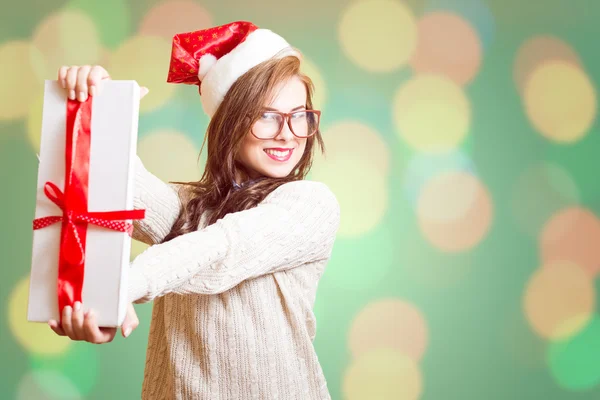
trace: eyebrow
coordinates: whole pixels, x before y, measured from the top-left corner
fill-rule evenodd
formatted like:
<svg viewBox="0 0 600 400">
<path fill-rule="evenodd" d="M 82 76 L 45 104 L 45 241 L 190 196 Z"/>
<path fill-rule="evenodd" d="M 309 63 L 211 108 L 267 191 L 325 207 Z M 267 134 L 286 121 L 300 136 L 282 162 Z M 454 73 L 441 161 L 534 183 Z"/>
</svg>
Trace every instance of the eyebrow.
<svg viewBox="0 0 600 400">
<path fill-rule="evenodd" d="M 301 105 L 301 106 L 296 107 L 289 111 L 291 112 L 296 111 L 307 107 L 305 105 Z M 279 111 L 279 110 L 272 108 L 268 107 L 264 107 L 265 110 L 270 111 Z"/>
</svg>

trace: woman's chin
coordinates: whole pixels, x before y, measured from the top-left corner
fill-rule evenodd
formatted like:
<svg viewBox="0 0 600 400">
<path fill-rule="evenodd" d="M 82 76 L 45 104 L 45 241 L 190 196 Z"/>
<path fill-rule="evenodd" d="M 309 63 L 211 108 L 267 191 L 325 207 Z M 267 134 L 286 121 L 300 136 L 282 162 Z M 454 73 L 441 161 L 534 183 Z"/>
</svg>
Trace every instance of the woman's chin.
<svg viewBox="0 0 600 400">
<path fill-rule="evenodd" d="M 263 176 L 265 176 L 271 178 L 283 178 L 289 175 L 291 171 L 289 167 L 285 167 L 287 168 L 272 168 L 266 169 L 262 171 Z"/>
</svg>

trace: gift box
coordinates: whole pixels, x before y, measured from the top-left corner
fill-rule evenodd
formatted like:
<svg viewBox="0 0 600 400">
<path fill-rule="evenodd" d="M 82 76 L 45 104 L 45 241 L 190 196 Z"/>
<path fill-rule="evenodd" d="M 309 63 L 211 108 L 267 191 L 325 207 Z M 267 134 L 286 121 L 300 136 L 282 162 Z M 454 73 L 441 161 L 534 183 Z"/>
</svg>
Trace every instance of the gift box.
<svg viewBox="0 0 600 400">
<path fill-rule="evenodd" d="M 132 220 L 144 218 L 144 210 L 133 210 L 134 173 L 139 111 L 140 89 L 135 81 L 102 81 L 100 93 L 84 102 L 68 99 L 66 91 L 57 81 L 45 81 L 35 216 L 33 223 L 33 240 L 28 309 L 28 321 L 45 323 L 51 319 L 60 320 L 63 307 L 82 300 L 84 312 L 93 308 L 99 326 L 116 327 L 122 324 L 128 304 L 127 291 L 127 275 L 130 259 Z"/>
</svg>

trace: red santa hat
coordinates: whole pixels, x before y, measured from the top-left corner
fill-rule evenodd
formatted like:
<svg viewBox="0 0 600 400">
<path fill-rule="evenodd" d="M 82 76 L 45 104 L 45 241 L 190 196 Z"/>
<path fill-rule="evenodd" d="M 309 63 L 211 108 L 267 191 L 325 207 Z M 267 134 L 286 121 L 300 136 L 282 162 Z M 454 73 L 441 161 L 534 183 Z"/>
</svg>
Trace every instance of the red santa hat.
<svg viewBox="0 0 600 400">
<path fill-rule="evenodd" d="M 202 106 L 207 114 L 212 117 L 230 88 L 239 77 L 255 66 L 274 57 L 281 57 L 292 55 L 301 59 L 301 54 L 287 43 L 282 37 L 267 29 L 260 29 L 254 24 L 244 21 L 237 21 L 228 24 L 192 32 L 178 34 L 173 37 L 171 58 L 167 82 L 174 83 L 194 84 L 200 86 Z"/>
</svg>

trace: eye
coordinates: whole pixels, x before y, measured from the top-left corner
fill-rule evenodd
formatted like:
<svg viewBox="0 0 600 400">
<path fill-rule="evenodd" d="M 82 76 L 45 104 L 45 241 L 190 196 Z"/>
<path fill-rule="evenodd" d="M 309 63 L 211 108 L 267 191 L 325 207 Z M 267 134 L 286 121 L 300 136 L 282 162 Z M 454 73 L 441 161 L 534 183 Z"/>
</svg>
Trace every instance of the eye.
<svg viewBox="0 0 600 400">
<path fill-rule="evenodd" d="M 306 111 L 297 111 L 299 112 L 295 112 L 292 116 L 293 119 L 302 119 L 306 118 Z"/>
<path fill-rule="evenodd" d="M 262 114 L 261 117 L 262 120 L 272 120 L 277 118 L 277 115 L 273 113 L 266 112 Z"/>
</svg>

